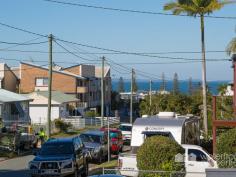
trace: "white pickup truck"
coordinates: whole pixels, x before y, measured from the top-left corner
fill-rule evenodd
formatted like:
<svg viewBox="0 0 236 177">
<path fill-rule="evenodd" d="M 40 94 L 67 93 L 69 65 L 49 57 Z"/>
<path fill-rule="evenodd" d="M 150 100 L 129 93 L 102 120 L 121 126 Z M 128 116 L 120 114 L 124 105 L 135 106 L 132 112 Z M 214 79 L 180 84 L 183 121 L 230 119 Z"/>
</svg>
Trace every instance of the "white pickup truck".
<svg viewBox="0 0 236 177">
<path fill-rule="evenodd" d="M 134 123 L 132 128 L 131 149 L 131 153 L 123 153 L 119 155 L 119 163 L 120 171 L 121 175 L 128 176 L 138 176 L 138 171 L 136 157 L 137 150 L 143 143 L 146 138 L 151 136 L 158 135 L 166 136 L 172 138 L 181 145 L 185 149 L 185 153 L 182 157 L 186 170 L 188 177 L 205 177 L 205 168 L 217 168 L 216 162 L 212 159 L 210 155 L 199 146 L 189 144 L 199 144 L 200 138 L 199 123 L 199 119 L 195 117 L 187 117 L 182 116 L 178 117 L 172 116 L 169 117 L 165 115 L 164 117 L 158 117 L 138 118 Z M 181 154 L 177 155 L 181 156 Z"/>
<path fill-rule="evenodd" d="M 182 146 L 185 150 L 185 154 L 177 154 L 176 156 L 176 160 L 181 160 L 179 161 L 180 163 L 182 158 L 184 163 L 185 163 L 186 177 L 204 177 L 206 176 L 205 171 L 206 168 L 217 168 L 217 164 L 215 160 L 213 160 L 211 156 L 205 151 L 200 147 L 195 145 L 182 145 Z M 121 154 L 119 157 L 119 161 L 120 171 L 121 175 L 128 176 L 138 176 L 138 171 L 136 158 L 136 154 Z"/>
</svg>

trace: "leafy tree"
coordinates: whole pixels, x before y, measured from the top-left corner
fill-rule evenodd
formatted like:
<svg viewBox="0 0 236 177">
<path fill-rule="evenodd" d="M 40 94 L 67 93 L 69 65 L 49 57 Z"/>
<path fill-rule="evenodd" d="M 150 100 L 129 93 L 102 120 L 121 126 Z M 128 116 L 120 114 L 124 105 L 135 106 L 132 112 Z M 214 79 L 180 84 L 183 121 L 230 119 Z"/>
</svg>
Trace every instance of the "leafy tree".
<svg viewBox="0 0 236 177">
<path fill-rule="evenodd" d="M 217 154 L 216 159 L 220 168 L 236 168 L 236 163 L 234 155 L 236 154 L 236 146 L 235 148 L 236 142 L 236 128 L 232 129 L 231 129 L 223 133 L 222 132 L 218 138 L 217 145 Z"/>
<path fill-rule="evenodd" d="M 137 155 L 137 163 L 138 169 L 142 170 L 157 171 L 180 171 L 184 172 L 184 163 L 178 162 L 175 161 L 175 157 L 178 153 L 181 157 L 181 154 L 184 154 L 184 149 L 175 141 L 167 137 L 161 136 L 152 136 L 154 137 L 147 138 L 143 144 L 138 150 Z M 143 174 L 144 176 L 153 177 L 160 177 L 158 176 L 166 177 L 171 175 L 169 173 L 163 174 L 155 174 L 150 173 L 148 174 Z M 172 176 L 176 176 L 173 173 Z M 179 173 L 178 176 L 180 176 Z M 183 176 L 185 176 L 184 173 Z"/>
<path fill-rule="evenodd" d="M 233 3 L 232 2 L 225 0 L 176 0 L 176 2 L 171 2 L 164 5 L 164 10 L 170 10 L 174 13 L 172 14 L 178 15 L 182 13 L 185 13 L 190 16 L 194 16 L 195 17 L 200 16 L 201 36 L 202 59 L 202 69 L 203 81 L 202 79 L 203 87 L 203 115 L 204 121 L 203 119 L 205 133 L 207 134 L 208 133 L 208 129 L 207 108 L 207 98 L 206 77 L 206 68 L 205 47 L 205 35 L 204 20 L 204 16 L 207 14 L 213 13 L 214 11 L 219 10 L 225 5 L 231 3 Z"/>
<path fill-rule="evenodd" d="M 188 87 L 188 91 L 189 95 L 192 95 L 193 91 L 192 77 L 189 78 Z"/>
<path fill-rule="evenodd" d="M 119 78 L 118 87 L 118 92 L 120 93 L 125 91 L 124 86 L 124 82 L 123 77 L 121 77 Z"/>
<path fill-rule="evenodd" d="M 227 46 L 226 51 L 229 56 L 234 53 L 236 53 L 236 37 L 234 38 L 233 38 Z"/>
<path fill-rule="evenodd" d="M 175 94 L 179 93 L 179 87 L 178 74 L 176 73 L 174 73 L 173 84 L 173 93 Z"/>
<path fill-rule="evenodd" d="M 161 80 L 160 91 L 162 91 L 166 90 L 166 84 L 165 75 L 166 74 L 162 73 Z"/>
</svg>

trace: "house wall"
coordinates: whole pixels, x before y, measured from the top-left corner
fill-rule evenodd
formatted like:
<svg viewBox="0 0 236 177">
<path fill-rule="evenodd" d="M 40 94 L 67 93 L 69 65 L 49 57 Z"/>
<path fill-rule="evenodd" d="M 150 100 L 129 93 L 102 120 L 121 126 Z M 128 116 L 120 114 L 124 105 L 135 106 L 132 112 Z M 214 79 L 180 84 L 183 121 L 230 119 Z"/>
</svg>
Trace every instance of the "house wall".
<svg viewBox="0 0 236 177">
<path fill-rule="evenodd" d="M 47 105 L 40 105 L 34 106 L 30 105 L 30 111 L 31 123 L 34 124 L 45 124 L 47 121 L 47 113 L 48 109 Z M 59 118 L 59 106 L 53 106 L 51 109 L 51 121 L 55 120 L 55 119 Z"/>
<path fill-rule="evenodd" d="M 0 66 L 0 78 L 2 79 L 1 81 L 0 88 L 2 88 L 13 92 L 17 92 L 18 84 L 18 80 L 14 73 L 11 70 L 5 63 L 1 63 Z"/>
<path fill-rule="evenodd" d="M 14 92 L 17 92 L 18 90 L 18 80 L 14 73 L 13 73 L 9 67 L 5 64 L 4 70 L 5 68 L 4 75 L 4 79 L 3 83 L 4 89 Z"/>
<path fill-rule="evenodd" d="M 40 77 L 44 77 L 47 78 L 48 76 L 48 70 L 35 66 L 29 65 L 22 63 L 21 66 L 21 71 L 20 76 L 21 74 L 20 87 L 20 92 L 23 93 L 27 93 L 34 92 L 35 90 L 36 82 L 36 78 Z M 57 90 L 66 93 L 76 93 L 76 78 L 72 76 L 66 75 L 61 73 L 53 72 L 52 89 L 53 90 Z"/>
</svg>

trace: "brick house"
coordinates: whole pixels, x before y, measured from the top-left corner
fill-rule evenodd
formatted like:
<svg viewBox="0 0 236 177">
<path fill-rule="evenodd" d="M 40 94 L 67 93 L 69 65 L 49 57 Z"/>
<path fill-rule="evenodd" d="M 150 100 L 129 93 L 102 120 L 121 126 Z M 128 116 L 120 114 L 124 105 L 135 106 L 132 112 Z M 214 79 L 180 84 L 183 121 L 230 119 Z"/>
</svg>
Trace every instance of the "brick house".
<svg viewBox="0 0 236 177">
<path fill-rule="evenodd" d="M 8 65 L 4 63 L 0 63 L 0 88 L 3 89 L 13 92 L 18 92 L 19 81 L 17 77 Z"/>
<path fill-rule="evenodd" d="M 76 105 L 80 111 L 83 115 L 84 110 L 92 108 L 96 108 L 96 110 L 101 106 L 101 102 L 100 86 L 101 78 L 96 76 L 96 67 L 91 65 L 77 65 L 66 68 L 61 68 L 59 67 L 53 68 L 52 78 L 52 90 L 56 91 L 60 91 L 67 94 L 72 94 L 81 101 Z M 30 93 L 36 91 L 44 91 L 48 90 L 48 68 L 31 63 L 21 62 L 20 67 L 20 71 L 19 75 L 20 79 L 20 93 Z M 105 86 L 107 93 L 111 88 L 111 84 Z M 106 98 L 105 104 L 110 105 L 110 97 L 107 101 Z M 111 106 L 106 106 L 108 110 Z M 105 73 L 111 73 L 110 72 Z"/>
</svg>

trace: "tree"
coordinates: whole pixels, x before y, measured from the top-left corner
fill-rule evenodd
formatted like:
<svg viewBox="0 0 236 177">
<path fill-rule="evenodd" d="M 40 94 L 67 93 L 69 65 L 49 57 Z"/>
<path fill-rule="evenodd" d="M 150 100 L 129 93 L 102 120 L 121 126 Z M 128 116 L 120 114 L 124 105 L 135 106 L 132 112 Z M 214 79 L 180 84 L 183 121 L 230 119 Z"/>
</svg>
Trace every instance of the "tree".
<svg viewBox="0 0 236 177">
<path fill-rule="evenodd" d="M 138 149 L 137 154 L 137 163 L 138 169 L 142 170 L 155 171 L 180 171 L 184 172 L 184 167 L 183 158 L 181 158 L 184 153 L 184 149 L 177 142 L 170 138 L 162 136 L 153 136 L 151 137 L 146 139 L 142 146 Z M 165 177 L 170 176 L 170 174 L 169 173 L 161 174 L 158 175 L 154 173 L 145 174 L 144 172 L 143 176 L 154 177 L 160 176 Z M 177 154 L 179 158 L 179 162 L 175 161 L 176 157 Z M 183 176 L 185 176 L 184 173 Z"/>
<path fill-rule="evenodd" d="M 192 78 L 192 77 L 189 78 L 188 87 L 188 91 L 189 95 L 192 95 L 193 91 Z"/>
<path fill-rule="evenodd" d="M 173 84 L 173 92 L 174 94 L 178 94 L 179 92 L 179 87 L 178 74 L 176 73 L 174 73 Z"/>
<path fill-rule="evenodd" d="M 233 38 L 227 46 L 226 51 L 229 56 L 234 53 L 236 53 L 236 37 L 234 38 Z"/>
<path fill-rule="evenodd" d="M 164 91 L 166 88 L 166 84 L 165 75 L 166 74 L 162 73 L 161 80 L 160 91 Z"/>
<path fill-rule="evenodd" d="M 125 91 L 124 86 L 124 82 L 123 77 L 121 77 L 119 78 L 118 87 L 118 92 L 120 93 Z"/>
<path fill-rule="evenodd" d="M 216 159 L 219 167 L 222 168 L 236 168 L 236 163 L 234 155 L 236 152 L 235 143 L 236 145 L 236 128 L 232 129 L 231 129 L 223 133 L 222 132 L 218 138 L 217 145 L 217 155 Z"/>
<path fill-rule="evenodd" d="M 170 10 L 174 13 L 172 14 L 178 15 L 182 13 L 186 13 L 187 15 L 196 17 L 199 16 L 200 18 L 201 34 L 201 38 L 202 58 L 202 83 L 203 103 L 203 121 L 204 129 L 206 136 L 208 133 L 208 129 L 207 108 L 207 99 L 206 78 L 206 68 L 205 47 L 205 35 L 204 20 L 204 16 L 207 14 L 213 13 L 214 11 L 219 10 L 225 5 L 231 3 L 233 3 L 232 2 L 225 0 L 178 0 L 175 2 L 171 2 L 164 5 L 164 10 Z"/>
</svg>

